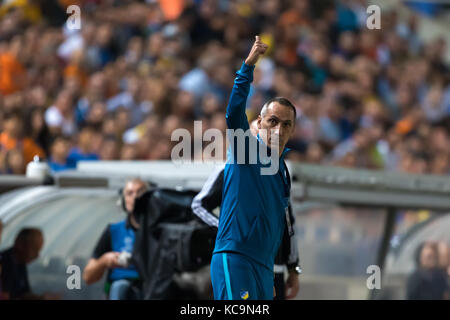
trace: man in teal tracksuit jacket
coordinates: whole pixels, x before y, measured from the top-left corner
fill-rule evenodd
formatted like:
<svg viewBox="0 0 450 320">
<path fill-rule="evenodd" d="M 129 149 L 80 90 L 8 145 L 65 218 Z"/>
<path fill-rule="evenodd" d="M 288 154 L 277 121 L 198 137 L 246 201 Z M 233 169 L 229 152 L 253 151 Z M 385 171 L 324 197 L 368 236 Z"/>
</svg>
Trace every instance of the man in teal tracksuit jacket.
<svg viewBox="0 0 450 320">
<path fill-rule="evenodd" d="M 229 151 L 224 173 L 223 192 L 218 231 L 211 264 L 211 275 L 214 297 L 221 300 L 252 299 L 273 299 L 273 269 L 275 256 L 280 245 L 285 225 L 290 193 L 289 175 L 284 162 L 284 157 L 288 149 L 284 147 L 294 130 L 296 115 L 295 107 L 285 98 L 274 98 L 265 103 L 257 120 L 259 133 L 257 137 L 248 134 L 244 147 L 235 146 Z M 245 112 L 246 102 L 253 76 L 254 66 L 260 56 L 266 51 L 267 47 L 257 36 L 250 53 L 237 74 L 227 108 L 226 119 L 228 129 L 249 131 L 249 125 Z M 263 169 L 273 165 L 276 161 L 278 170 L 270 174 L 263 174 Z M 239 162 L 237 151 L 245 151 L 245 163 Z M 264 148 L 270 159 L 261 155 L 260 148 Z M 257 153 L 257 161 L 253 162 L 248 158 Z M 257 150 L 249 147 L 256 141 Z M 236 142 L 236 138 L 230 139 L 230 145 Z"/>
</svg>

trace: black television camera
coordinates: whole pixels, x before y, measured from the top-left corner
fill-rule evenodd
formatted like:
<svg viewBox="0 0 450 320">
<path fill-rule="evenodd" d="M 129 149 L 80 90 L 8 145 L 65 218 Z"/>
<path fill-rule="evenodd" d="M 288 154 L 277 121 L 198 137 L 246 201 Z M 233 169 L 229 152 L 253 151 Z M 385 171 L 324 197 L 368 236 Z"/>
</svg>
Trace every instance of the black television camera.
<svg viewBox="0 0 450 320">
<path fill-rule="evenodd" d="M 196 192 L 192 191 L 181 191 L 166 189 L 155 188 L 148 191 L 141 197 L 136 200 L 135 207 L 133 212 L 140 226 L 136 234 L 136 238 L 132 256 L 132 260 L 138 271 L 143 281 L 143 299 L 170 299 L 181 298 L 174 293 L 174 277 L 176 273 L 196 271 L 210 263 L 217 231 L 217 228 L 208 226 L 195 216 L 191 209 L 191 204 Z"/>
</svg>

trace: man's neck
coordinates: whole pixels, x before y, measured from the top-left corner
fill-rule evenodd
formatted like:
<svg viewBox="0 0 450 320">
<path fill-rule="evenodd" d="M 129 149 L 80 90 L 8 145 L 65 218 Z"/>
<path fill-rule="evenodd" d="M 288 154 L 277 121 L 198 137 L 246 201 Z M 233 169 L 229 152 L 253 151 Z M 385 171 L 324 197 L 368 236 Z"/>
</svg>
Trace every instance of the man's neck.
<svg viewBox="0 0 450 320">
<path fill-rule="evenodd" d="M 259 141 L 263 143 L 264 143 L 264 145 L 268 147 L 272 153 L 272 149 L 273 150 L 275 149 L 270 148 L 258 132 L 256 136 Z M 281 158 L 282 157 L 284 152 L 285 152 L 286 147 L 284 146 L 281 148 L 279 148 L 278 153 L 279 158 Z"/>
</svg>

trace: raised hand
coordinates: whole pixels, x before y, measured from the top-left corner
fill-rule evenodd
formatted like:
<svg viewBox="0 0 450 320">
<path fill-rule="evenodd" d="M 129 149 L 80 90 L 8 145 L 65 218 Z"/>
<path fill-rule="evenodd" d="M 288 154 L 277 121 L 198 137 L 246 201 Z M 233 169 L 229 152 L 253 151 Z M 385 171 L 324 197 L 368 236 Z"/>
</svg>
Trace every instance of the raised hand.
<svg viewBox="0 0 450 320">
<path fill-rule="evenodd" d="M 259 57 L 265 53 L 268 48 L 268 45 L 261 42 L 260 37 L 256 35 L 255 40 L 255 41 L 251 50 L 247 58 L 246 57 L 245 63 L 250 66 L 254 65 L 258 61 Z"/>
</svg>

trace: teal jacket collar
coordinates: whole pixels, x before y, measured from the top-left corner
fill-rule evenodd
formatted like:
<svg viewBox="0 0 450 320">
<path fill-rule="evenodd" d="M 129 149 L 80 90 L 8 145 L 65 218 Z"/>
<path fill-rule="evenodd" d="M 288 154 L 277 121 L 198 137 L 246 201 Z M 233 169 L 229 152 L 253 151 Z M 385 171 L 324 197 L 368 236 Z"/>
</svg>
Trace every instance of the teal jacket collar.
<svg viewBox="0 0 450 320">
<path fill-rule="evenodd" d="M 285 146 L 280 156 L 281 159 L 284 159 L 286 155 L 291 149 Z M 267 146 L 258 133 L 256 137 L 259 142 L 268 148 L 269 155 L 271 151 L 271 148 Z"/>
</svg>

